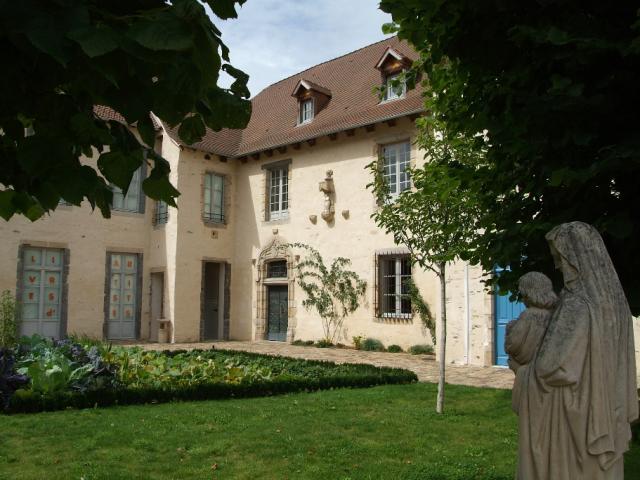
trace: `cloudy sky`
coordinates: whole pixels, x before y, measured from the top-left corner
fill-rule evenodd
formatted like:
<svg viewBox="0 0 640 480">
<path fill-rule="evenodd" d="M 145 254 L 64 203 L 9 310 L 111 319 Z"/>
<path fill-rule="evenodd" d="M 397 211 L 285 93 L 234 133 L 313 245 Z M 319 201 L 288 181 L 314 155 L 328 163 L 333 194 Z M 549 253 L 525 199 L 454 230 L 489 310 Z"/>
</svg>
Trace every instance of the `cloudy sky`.
<svg viewBox="0 0 640 480">
<path fill-rule="evenodd" d="M 334 58 L 385 38 L 381 30 L 382 24 L 391 21 L 390 16 L 378 10 L 379 0 L 248 0 L 240 10 L 238 19 L 223 21 L 214 17 L 214 22 L 223 33 L 222 38 L 230 49 L 232 64 L 250 75 L 249 87 L 253 97 L 270 84 L 324 61 Z"/>
</svg>

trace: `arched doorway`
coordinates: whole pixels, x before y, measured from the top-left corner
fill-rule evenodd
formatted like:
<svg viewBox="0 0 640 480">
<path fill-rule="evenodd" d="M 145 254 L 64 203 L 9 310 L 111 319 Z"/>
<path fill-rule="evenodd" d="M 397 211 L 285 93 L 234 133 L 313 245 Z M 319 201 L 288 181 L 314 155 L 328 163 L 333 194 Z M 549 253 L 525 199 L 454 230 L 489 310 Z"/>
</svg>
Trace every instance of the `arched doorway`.
<svg viewBox="0 0 640 480">
<path fill-rule="evenodd" d="M 257 288 L 256 302 L 255 335 L 255 340 L 291 341 L 294 337 L 296 324 L 294 295 L 294 285 L 295 281 L 294 268 L 294 259 L 286 241 L 281 237 L 275 234 L 271 241 L 261 252 L 257 262 L 256 288 Z"/>
</svg>

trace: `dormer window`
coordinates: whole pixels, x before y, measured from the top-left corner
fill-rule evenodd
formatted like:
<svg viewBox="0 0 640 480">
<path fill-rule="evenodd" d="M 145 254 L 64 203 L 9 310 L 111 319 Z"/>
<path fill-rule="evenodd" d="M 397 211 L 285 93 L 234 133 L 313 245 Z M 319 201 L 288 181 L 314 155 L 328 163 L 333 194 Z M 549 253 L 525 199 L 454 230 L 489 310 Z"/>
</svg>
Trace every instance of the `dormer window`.
<svg viewBox="0 0 640 480">
<path fill-rule="evenodd" d="M 300 106 L 299 123 L 301 124 L 310 122 L 314 116 L 314 99 L 312 98 L 300 101 Z"/>
<path fill-rule="evenodd" d="M 397 73 L 389 75 L 385 78 L 385 86 L 383 98 L 383 101 L 388 101 L 401 98 L 405 96 L 406 92 L 406 85 L 404 81 L 399 81 L 399 77 L 401 76 L 401 73 Z"/>
<path fill-rule="evenodd" d="M 394 49 L 389 46 L 384 52 L 382 56 L 375 67 L 381 72 L 383 92 L 381 101 L 385 102 L 402 98 L 406 95 L 406 85 L 404 81 L 400 81 L 401 74 L 411 66 L 411 60 Z"/>
<path fill-rule="evenodd" d="M 327 105 L 331 98 L 331 94 L 330 90 L 308 80 L 302 79 L 298 81 L 291 95 L 298 100 L 298 115 L 297 124 L 302 125 L 311 122 Z"/>
</svg>

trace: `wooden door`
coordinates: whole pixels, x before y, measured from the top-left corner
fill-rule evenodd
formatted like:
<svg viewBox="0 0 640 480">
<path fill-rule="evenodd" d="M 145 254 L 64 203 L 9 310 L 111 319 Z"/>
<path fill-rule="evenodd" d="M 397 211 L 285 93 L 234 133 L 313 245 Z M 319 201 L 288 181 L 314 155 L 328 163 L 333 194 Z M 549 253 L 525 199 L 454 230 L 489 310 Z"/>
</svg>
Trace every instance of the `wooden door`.
<svg viewBox="0 0 640 480">
<path fill-rule="evenodd" d="M 110 254 L 109 291 L 109 307 L 107 327 L 107 339 L 136 339 L 136 319 L 138 308 L 137 290 L 138 286 L 138 256 L 134 254 L 119 254 Z"/>
<path fill-rule="evenodd" d="M 288 285 L 274 285 L 268 287 L 268 326 L 267 339 L 275 341 L 286 341 L 288 324 Z"/>
</svg>

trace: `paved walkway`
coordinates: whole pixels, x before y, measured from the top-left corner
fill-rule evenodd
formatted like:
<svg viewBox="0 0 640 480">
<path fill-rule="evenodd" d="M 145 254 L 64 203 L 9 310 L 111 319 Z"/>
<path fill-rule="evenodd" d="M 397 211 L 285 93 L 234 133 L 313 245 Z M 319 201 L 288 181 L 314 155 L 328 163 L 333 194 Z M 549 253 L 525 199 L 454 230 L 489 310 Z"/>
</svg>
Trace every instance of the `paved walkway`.
<svg viewBox="0 0 640 480">
<path fill-rule="evenodd" d="M 148 350 L 209 348 L 213 345 L 218 349 L 236 350 L 314 360 L 324 360 L 339 363 L 364 363 L 376 365 L 409 369 L 416 373 L 420 381 L 431 382 L 438 382 L 438 364 L 431 355 L 412 355 L 404 353 L 390 353 L 361 351 L 350 349 L 342 349 L 295 346 L 286 343 L 265 341 L 257 342 L 229 341 L 203 343 L 165 344 L 145 344 L 140 346 Z M 510 369 L 495 367 L 465 366 L 450 364 L 446 368 L 446 382 L 452 384 L 509 389 L 513 386 L 514 376 Z"/>
</svg>

